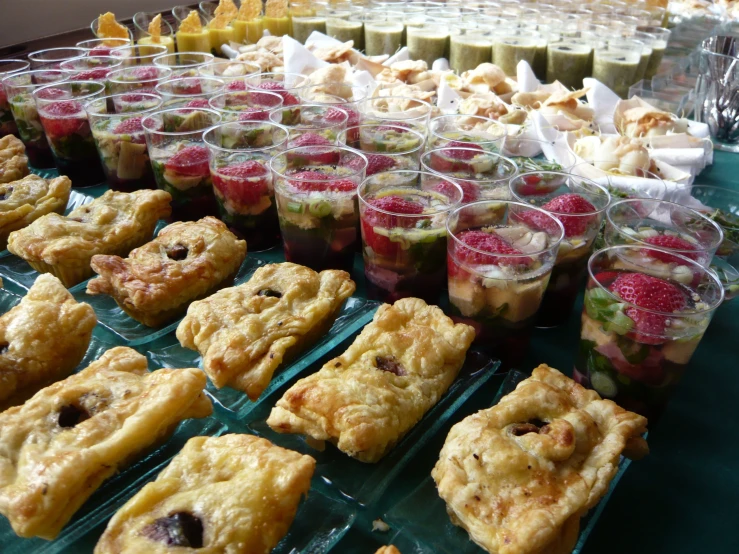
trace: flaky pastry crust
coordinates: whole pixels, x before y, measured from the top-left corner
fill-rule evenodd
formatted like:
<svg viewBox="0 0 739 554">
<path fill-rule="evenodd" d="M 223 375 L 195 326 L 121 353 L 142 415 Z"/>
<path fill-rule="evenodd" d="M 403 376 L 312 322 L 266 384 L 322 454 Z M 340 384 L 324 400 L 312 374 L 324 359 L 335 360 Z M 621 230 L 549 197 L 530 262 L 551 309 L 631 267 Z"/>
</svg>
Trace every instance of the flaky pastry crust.
<svg viewBox="0 0 739 554">
<path fill-rule="evenodd" d="M 183 449 L 159 475 L 155 481 L 146 485 L 113 516 L 95 549 L 95 554 L 163 554 L 173 552 L 188 552 L 268 554 L 287 532 L 295 516 L 301 497 L 307 494 L 316 461 L 309 456 L 275 446 L 267 440 L 253 436 L 232 434 L 215 438 L 197 437 L 190 439 Z M 181 520 L 189 522 L 189 529 L 182 533 L 178 524 Z"/>
<path fill-rule="evenodd" d="M 161 325 L 183 313 L 191 301 L 205 297 L 232 281 L 246 255 L 247 243 L 237 238 L 219 219 L 207 217 L 195 222 L 176 222 L 164 228 L 154 240 L 132 251 L 127 258 L 109 255 L 94 255 L 91 261 L 92 269 L 100 276 L 88 281 L 87 290 L 89 294 L 107 294 L 113 297 L 122 309 L 132 317 L 146 325 L 154 327 Z"/>
<path fill-rule="evenodd" d="M 199 351 L 203 358 L 203 369 L 217 388 L 228 386 L 244 391 L 253 400 L 259 397 L 270 381 L 276 369 L 284 360 L 294 355 L 323 335 L 333 323 L 345 299 L 352 295 L 356 287 L 346 271 L 328 270 L 318 273 L 306 267 L 291 263 L 268 264 L 258 269 L 247 283 L 222 290 L 208 298 L 191 304 L 185 317 L 178 327 L 176 335 L 182 346 Z"/>
<path fill-rule="evenodd" d="M 432 474 L 441 497 L 445 500 L 452 522 L 468 531 L 472 540 L 489 552 L 495 554 L 555 554 L 571 552 L 577 540 L 580 517 L 605 494 L 618 468 L 619 459 L 624 450 L 638 445 L 647 448 L 640 435 L 646 431 L 647 418 L 623 409 L 610 400 L 604 400 L 594 391 L 586 389 L 548 365 L 542 365 L 495 406 L 468 417 L 451 429 Z"/>
<path fill-rule="evenodd" d="M 11 233 L 8 242 L 8 250 L 24 259 L 39 272 L 53 272 L 68 287 L 81 282 L 93 273 L 89 263 L 93 255 L 100 254 L 127 255 L 132 249 L 150 240 L 158 220 L 171 215 L 170 194 L 161 190 L 141 190 L 130 193 L 123 193 L 110 190 L 89 204 L 78 207 L 66 216 L 53 213 L 41 217 L 23 229 Z"/>
<path fill-rule="evenodd" d="M 8 237 L 11 232 L 25 227 L 42 216 L 53 212 L 63 214 L 69 200 L 71 189 L 71 182 L 68 177 L 62 176 L 47 180 L 35 174 L 31 174 L 19 180 L 0 185 L 0 248 L 6 248 Z"/>
<path fill-rule="evenodd" d="M 44 386 L 67 376 L 78 366 L 87 351 L 93 330 L 97 322 L 94 310 L 87 304 L 77 302 L 57 278 L 50 275 L 40 275 L 21 302 L 0 318 L 0 410 L 21 403 Z"/>
<path fill-rule="evenodd" d="M 267 422 L 275 431 L 283 433 L 302 433 L 318 440 L 328 440 L 336 443 L 339 449 L 363 462 L 373 463 L 379 460 L 436 404 L 458 375 L 475 334 L 471 326 L 455 323 L 438 308 L 416 298 L 407 298 L 379 308 L 372 322 L 367 325 L 344 354 L 327 362 L 318 372 L 300 380 L 287 391 L 272 410 Z"/>
<path fill-rule="evenodd" d="M 167 436 L 182 419 L 207 417 L 213 409 L 203 391 L 207 380 L 198 369 L 162 369 L 148 373 L 146 357 L 129 348 L 112 348 L 85 369 L 40 391 L 23 405 L 11 408 L 0 415 L 0 513 L 7 517 L 16 533 L 23 537 L 39 537 L 51 540 L 102 482 Z"/>
<path fill-rule="evenodd" d="M 28 159 L 25 153 L 25 146 L 19 139 L 12 135 L 6 135 L 0 139 L 0 183 L 6 183 L 20 179 L 29 174 L 28 163 Z"/>
</svg>

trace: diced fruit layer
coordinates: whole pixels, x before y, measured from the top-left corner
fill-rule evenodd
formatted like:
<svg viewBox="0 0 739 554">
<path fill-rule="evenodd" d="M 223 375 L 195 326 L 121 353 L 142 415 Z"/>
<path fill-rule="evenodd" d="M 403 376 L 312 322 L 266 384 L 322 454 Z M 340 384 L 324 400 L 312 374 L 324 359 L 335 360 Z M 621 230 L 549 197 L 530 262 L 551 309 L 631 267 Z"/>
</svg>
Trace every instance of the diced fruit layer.
<svg viewBox="0 0 739 554">
<path fill-rule="evenodd" d="M 415 227 L 420 218 L 410 218 L 398 217 L 367 208 L 361 223 L 366 244 L 376 253 L 382 256 L 391 257 L 395 256 L 401 244 L 393 241 L 388 237 L 375 231 L 375 227 L 387 229 L 398 227 L 410 228 Z M 369 200 L 368 204 L 382 210 L 399 214 L 419 215 L 423 213 L 424 208 L 420 203 L 397 196 L 392 195 Z"/>
<path fill-rule="evenodd" d="M 208 157 L 208 150 L 202 146 L 193 145 L 184 148 L 171 157 L 165 164 L 166 169 L 188 176 L 206 176 L 209 174 Z"/>
</svg>

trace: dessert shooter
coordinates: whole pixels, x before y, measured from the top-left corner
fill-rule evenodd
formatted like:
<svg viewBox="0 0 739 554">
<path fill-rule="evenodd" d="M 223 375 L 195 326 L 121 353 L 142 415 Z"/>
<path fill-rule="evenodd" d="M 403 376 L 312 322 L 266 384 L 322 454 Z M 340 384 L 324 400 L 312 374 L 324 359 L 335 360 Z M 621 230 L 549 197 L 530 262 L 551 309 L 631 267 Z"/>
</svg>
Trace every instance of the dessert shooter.
<svg viewBox="0 0 739 554">
<path fill-rule="evenodd" d="M 209 152 L 203 140 L 204 131 L 220 122 L 220 115 L 211 109 L 179 108 L 159 111 L 145 117 L 142 122 L 145 132 L 150 159 L 158 187 L 170 193 L 172 197 L 172 211 L 174 220 L 197 220 L 208 215 L 216 215 L 217 211 L 209 165 Z"/>
<path fill-rule="evenodd" d="M 340 133 L 337 142 L 360 151 L 364 154 L 368 161 L 366 175 L 370 176 L 380 172 L 403 169 L 408 170 L 419 170 L 421 153 L 424 147 L 424 136 L 416 130 L 394 125 L 361 125 L 354 127 L 350 127 Z"/>
<path fill-rule="evenodd" d="M 302 104 L 296 118 L 293 107 L 284 107 L 273 110 L 269 113 L 269 120 L 276 124 L 282 124 L 290 133 L 290 146 L 294 147 L 311 145 L 315 146 L 335 144 L 339 134 L 347 127 L 348 114 L 341 109 L 322 105 L 314 105 Z"/>
<path fill-rule="evenodd" d="M 111 51 L 110 57 L 122 60 L 122 67 L 126 67 L 142 65 L 152 65 L 154 59 L 169 52 L 166 46 L 162 45 L 152 45 L 145 47 L 146 54 L 138 54 L 137 46 L 126 46 L 117 48 Z"/>
<path fill-rule="evenodd" d="M 207 108 L 209 98 L 224 91 L 225 87 L 224 81 L 211 77 L 204 77 L 185 77 L 175 78 L 159 83 L 155 88 L 155 92 L 161 96 L 163 100 L 163 107 L 168 108 L 179 106 L 190 108 Z"/>
<path fill-rule="evenodd" d="M 234 41 L 247 44 L 255 44 L 263 35 L 263 26 L 262 15 L 263 5 L 261 0 L 242 0 L 236 19 L 232 23 L 234 31 Z"/>
<path fill-rule="evenodd" d="M 60 174 L 68 176 L 76 187 L 85 187 L 99 184 L 104 181 L 105 176 L 97 154 L 88 119 L 84 107 L 85 103 L 103 94 L 105 87 L 102 83 L 91 81 L 64 81 L 38 88 L 32 92 L 40 120 L 51 148 L 54 159 Z"/>
<path fill-rule="evenodd" d="M 355 49 L 360 50 L 364 50 L 364 27 L 362 19 L 355 16 L 361 13 L 362 9 L 345 9 L 335 9 L 328 12 L 326 19 L 326 34 L 331 37 L 336 39 L 343 43 L 352 41 Z"/>
<path fill-rule="evenodd" d="M 204 17 L 195 10 L 191 10 L 185 19 L 180 22 L 178 29 L 175 35 L 178 52 L 196 52 L 211 53 L 211 39 L 208 31 L 206 28 L 207 22 Z"/>
<path fill-rule="evenodd" d="M 511 160 L 498 154 L 486 151 L 480 146 L 475 144 L 452 141 L 442 148 L 430 150 L 421 156 L 421 165 L 424 170 L 440 174 L 456 182 L 464 192 L 463 203 L 467 203 L 485 199 L 489 200 L 508 199 L 510 195 L 508 183 L 519 172 L 516 164 Z"/>
<path fill-rule="evenodd" d="M 239 121 L 268 121 L 270 111 L 281 108 L 283 104 L 283 100 L 281 96 L 275 93 L 265 91 L 245 90 L 226 92 L 213 97 L 208 101 L 210 108 L 218 112 L 224 122 Z"/>
<path fill-rule="evenodd" d="M 282 127 L 268 122 L 225 122 L 208 130 L 203 137 L 209 151 L 212 182 L 220 218 L 237 236 L 245 238 L 251 252 L 265 250 L 276 245 L 280 235 L 275 197 L 269 160 L 286 148 L 289 133 Z"/>
<path fill-rule="evenodd" d="M 105 84 L 109 73 L 122 66 L 123 60 L 110 56 L 87 56 L 85 57 L 65 61 L 60 64 L 60 69 L 68 73 L 70 80 L 77 81 L 97 81 Z"/>
<path fill-rule="evenodd" d="M 98 56 L 109 56 L 113 49 L 123 46 L 131 45 L 131 40 L 127 38 L 98 38 L 78 42 L 76 46 L 83 49 L 86 53 L 83 55 Z"/>
<path fill-rule="evenodd" d="M 656 26 L 638 26 L 637 31 L 645 32 L 656 37 L 652 44 L 652 52 L 647 65 L 644 77 L 646 79 L 650 79 L 656 75 L 662 62 L 663 57 L 670 37 L 671 31 L 662 27 Z"/>
<path fill-rule="evenodd" d="M 247 84 L 257 75 L 261 72 L 260 66 L 246 61 L 229 60 L 227 61 L 217 61 L 207 66 L 200 68 L 201 75 L 208 77 L 214 77 L 223 81 L 226 85 L 226 91 L 242 91 L 248 89 Z"/>
<path fill-rule="evenodd" d="M 26 149 L 26 154 L 31 165 L 38 169 L 47 169 L 55 167 L 55 162 L 41 122 L 33 95 L 35 89 L 56 82 L 61 82 L 67 80 L 68 76 L 64 71 L 53 70 L 38 70 L 16 73 L 6 77 L 1 81 L 13 117 L 16 123 L 19 135 Z"/>
<path fill-rule="evenodd" d="M 300 90 L 304 87 L 310 84 L 308 78 L 300 74 L 288 73 L 275 73 L 269 72 L 260 74 L 251 79 L 246 83 L 248 88 L 269 91 L 279 94 L 283 99 L 283 106 L 292 108 L 288 114 L 281 123 L 287 125 L 293 124 L 299 118 L 300 110 Z"/>
<path fill-rule="evenodd" d="M 203 52 L 180 52 L 176 54 L 167 54 L 155 58 L 153 63 L 155 66 L 170 69 L 173 73 L 173 77 L 194 77 L 208 72 L 200 68 L 206 67 L 214 63 L 214 57 L 212 54 Z"/>
<path fill-rule="evenodd" d="M 8 102 L 6 93 L 1 84 L 0 85 L 0 137 L 11 134 L 19 136 L 18 129 Z M 30 66 L 30 62 L 21 60 L 0 60 L 0 83 L 5 78 L 13 74 L 27 71 Z"/>
<path fill-rule="evenodd" d="M 452 114 L 435 117 L 429 123 L 428 147 L 432 149 L 444 146 L 451 142 L 470 143 L 476 144 L 489 151 L 499 151 L 498 144 L 506 135 L 506 126 L 490 118 L 479 116 L 460 114 Z"/>
<path fill-rule="evenodd" d="M 436 59 L 447 57 L 449 49 L 449 27 L 441 22 L 435 21 L 429 18 L 421 23 L 407 26 L 406 31 L 407 39 L 406 37 L 409 55 L 412 60 L 424 60 L 430 68 Z"/>
<path fill-rule="evenodd" d="M 358 241 L 359 215 L 357 205 L 357 188 L 364 178 L 368 160 L 360 153 L 347 148 L 334 146 L 304 146 L 290 149 L 272 158 L 270 165 L 273 175 L 278 214 L 285 254 L 287 261 L 304 265 L 318 271 L 326 269 L 340 269 L 351 272 Z"/>
<path fill-rule="evenodd" d="M 262 19 L 264 29 L 268 31 L 270 35 L 280 37 L 289 34 L 290 28 L 290 19 L 288 16 L 288 0 L 266 0 L 264 4 L 264 16 Z"/>
<path fill-rule="evenodd" d="M 88 51 L 82 48 L 76 47 L 63 47 L 61 48 L 55 48 L 39 50 L 28 54 L 28 59 L 31 64 L 31 70 L 42 69 L 58 69 L 58 66 L 61 62 L 87 55 Z"/>
<path fill-rule="evenodd" d="M 449 214 L 462 202 L 463 190 L 451 180 L 439 175 L 420 171 L 399 170 L 379 173 L 365 179 L 358 190 L 365 273 L 368 297 L 391 303 L 402 297 L 419 297 L 431 302 L 437 302 L 446 282 L 446 258 L 447 244 L 446 221 Z"/>
<path fill-rule="evenodd" d="M 107 81 L 107 86 L 111 94 L 121 94 L 129 92 L 156 93 L 156 86 L 172 77 L 173 72 L 170 68 L 151 65 L 139 65 L 141 66 L 125 67 L 113 71 L 108 74 Z"/>
<path fill-rule="evenodd" d="M 587 271 L 587 261 L 604 217 L 604 213 L 610 202 L 610 196 L 605 188 L 588 179 L 563 172 L 540 171 L 521 174 L 510 181 L 510 189 L 514 199 L 541 208 L 558 219 L 564 227 L 565 235 L 562 240 L 548 286 L 537 319 L 537 327 L 554 327 L 566 322 L 569 317 Z M 549 220 L 533 214 L 525 216 L 525 222 L 533 227 L 549 225 Z M 532 179 L 537 181 L 534 187 L 531 183 Z"/>
<path fill-rule="evenodd" d="M 350 83 L 332 82 L 315 85 L 306 86 L 300 89 L 300 98 L 302 102 L 309 104 L 314 104 L 332 106 L 337 107 L 344 111 L 348 114 L 347 127 L 357 126 L 360 122 L 359 103 L 367 97 L 368 92 L 368 87 L 354 85 Z"/>
<path fill-rule="evenodd" d="M 379 14 L 372 13 L 367 15 L 364 21 L 364 37 L 365 53 L 369 56 L 392 55 L 398 51 L 402 45 L 402 39 L 405 28 L 402 20 L 402 15 L 397 13 L 395 18 L 392 13 Z M 401 16 L 401 18 L 397 18 L 397 14 Z"/>
<path fill-rule="evenodd" d="M 127 97 L 132 94 L 117 95 L 97 98 L 85 105 L 93 136 L 110 189 L 126 192 L 142 189 L 155 189 L 156 185 L 149 157 L 142 120 L 148 114 L 160 108 L 162 101 L 160 97 L 152 94 L 135 94 L 137 102 L 132 104 Z M 124 111 L 116 110 L 123 105 Z"/>
<path fill-rule="evenodd" d="M 573 375 L 575 380 L 623 406 L 646 416 L 653 422 L 660 417 L 668 403 L 724 294 L 723 288 L 714 273 L 689 258 L 675 254 L 670 261 L 655 265 L 654 260 L 665 256 L 665 251 L 643 246 L 616 246 L 595 252 L 588 263 L 589 280 L 585 294 L 580 346 Z"/>
<path fill-rule="evenodd" d="M 616 39 L 610 39 L 597 44 L 594 49 L 592 77 L 597 79 L 607 86 L 622 98 L 628 97 L 628 88 L 636 82 L 637 70 L 641 61 L 641 46 L 634 41 L 628 41 Z"/>
<path fill-rule="evenodd" d="M 135 29 L 136 41 L 140 55 L 149 55 L 154 53 L 158 46 L 164 46 L 168 53 L 175 54 L 175 42 L 173 36 L 173 30 L 169 22 L 163 20 L 161 14 L 155 13 L 138 12 L 134 16 L 133 21 Z"/>
<path fill-rule="evenodd" d="M 538 33 L 530 32 L 524 36 L 517 33 L 512 33 L 509 31 L 501 30 L 493 33 L 493 62 L 503 70 L 507 76 L 516 76 L 518 61 L 526 61 L 533 67 L 538 47 L 540 37 Z"/>
<path fill-rule="evenodd" d="M 553 38 L 547 47 L 547 56 L 546 79 L 548 83 L 557 80 L 569 89 L 577 89 L 583 86 L 583 79 L 590 76 L 592 72 L 593 56 L 593 48 L 592 41 L 582 37 L 572 37 L 567 34 L 562 34 Z"/>
<path fill-rule="evenodd" d="M 492 51 L 493 39 L 489 29 L 477 28 L 470 24 L 452 25 L 450 35 L 450 67 L 460 74 L 466 71 L 476 69 L 481 63 L 490 63 L 492 59 Z"/>
<path fill-rule="evenodd" d="M 431 114 L 434 110 L 430 104 L 421 100 L 399 96 L 383 96 L 364 99 L 358 103 L 361 124 L 388 124 L 409 126 L 426 135 Z"/>
<path fill-rule="evenodd" d="M 303 44 L 305 44 L 309 36 L 315 31 L 326 34 L 326 10 L 319 7 L 318 8 L 311 2 L 307 0 L 292 0 L 289 5 L 292 30 L 290 34 L 294 39 Z"/>
<path fill-rule="evenodd" d="M 235 34 L 231 23 L 236 17 L 238 13 L 238 9 L 232 0 L 220 0 L 216 7 L 212 17 L 207 26 L 207 30 L 210 38 L 211 46 L 211 53 L 217 56 L 225 57 L 222 52 L 221 47 L 234 41 Z"/>
<path fill-rule="evenodd" d="M 448 276 L 449 298 L 454 319 L 474 327 L 476 331 L 476 343 L 489 350 L 509 368 L 521 364 L 551 273 L 565 229 L 554 216 L 530 205 L 508 201 L 481 201 L 461 206 L 451 213 L 447 222 L 448 240 Z M 526 222 L 537 221 L 534 226 Z"/>
</svg>

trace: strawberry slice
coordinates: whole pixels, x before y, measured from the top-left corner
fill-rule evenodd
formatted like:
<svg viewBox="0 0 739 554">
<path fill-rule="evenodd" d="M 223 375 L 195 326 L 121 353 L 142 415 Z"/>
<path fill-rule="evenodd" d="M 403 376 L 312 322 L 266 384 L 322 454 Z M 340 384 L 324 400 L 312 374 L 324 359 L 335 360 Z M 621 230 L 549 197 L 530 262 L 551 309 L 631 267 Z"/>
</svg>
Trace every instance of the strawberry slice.
<svg viewBox="0 0 739 554">
<path fill-rule="evenodd" d="M 333 165 L 338 163 L 340 159 L 340 151 L 334 148 L 330 148 L 331 144 L 329 140 L 322 136 L 314 133 L 306 133 L 296 138 L 289 141 L 288 145 L 290 148 L 297 147 L 307 147 L 299 153 L 293 152 L 288 152 L 287 156 L 287 160 L 294 164 L 305 164 L 310 163 L 324 165 Z"/>
<path fill-rule="evenodd" d="M 693 254 L 685 251 L 697 251 L 697 246 L 682 238 L 672 235 L 657 235 L 659 236 L 647 237 L 643 241 L 651 245 L 669 250 L 678 250 L 678 254 L 693 260 L 697 260 L 697 254 Z M 663 252 L 659 252 L 655 250 L 649 250 L 649 256 L 666 263 L 683 263 L 680 259 L 673 255 Z"/>
<path fill-rule="evenodd" d="M 53 87 L 44 89 L 37 91 L 37 97 L 41 99 L 47 100 L 51 100 L 64 98 L 68 94 L 62 89 L 57 88 Z"/>
<path fill-rule="evenodd" d="M 235 80 L 230 82 L 229 82 L 226 87 L 226 91 L 245 91 L 246 89 L 246 85 L 244 81 L 239 80 Z"/>
<path fill-rule="evenodd" d="M 40 116 L 47 134 L 53 137 L 59 138 L 78 133 L 88 134 L 89 130 L 89 125 L 87 119 L 80 113 L 82 110 L 82 105 L 76 101 L 63 101 L 51 103 L 44 107 Z"/>
<path fill-rule="evenodd" d="M 99 45 L 94 47 L 88 51 L 88 56 L 109 56 L 111 52 L 112 47 L 101 45 Z"/>
<path fill-rule="evenodd" d="M 457 141 L 450 141 L 444 148 L 434 152 L 430 155 L 429 162 L 432 169 L 444 173 L 454 173 L 458 172 L 471 173 L 477 173 L 470 162 L 480 153 L 483 152 L 482 146 L 472 143 L 465 143 Z"/>
<path fill-rule="evenodd" d="M 385 171 L 389 171 L 396 167 L 396 162 L 392 157 L 368 153 L 362 153 L 367 157 L 366 176 L 370 176 Z M 356 157 L 345 165 L 356 171 L 360 171 L 365 167 L 365 162 L 360 157 Z"/>
<path fill-rule="evenodd" d="M 301 171 L 290 175 L 290 183 L 293 188 L 302 192 L 326 192 L 330 191 L 337 192 L 349 192 L 356 189 L 357 184 L 349 179 L 336 179 L 329 175 L 320 171 Z"/>
<path fill-rule="evenodd" d="M 507 254 L 517 256 L 521 256 L 523 253 L 497 234 L 478 230 L 468 230 L 461 233 L 457 237 L 461 243 L 475 249 L 496 254 Z M 528 257 L 506 257 L 483 254 L 464 247 L 455 242 L 454 247 L 455 254 L 458 259 L 472 265 L 496 265 L 525 266 L 530 264 L 532 260 Z"/>
<path fill-rule="evenodd" d="M 666 313 L 678 312 L 686 307 L 687 303 L 686 294 L 679 288 L 671 282 L 650 275 L 635 273 L 621 273 L 610 286 L 609 290 L 625 301 L 644 309 Z M 629 307 L 624 310 L 625 315 L 632 319 L 635 324 L 634 328 L 629 334 L 635 341 L 647 344 L 661 344 L 667 341 L 664 335 L 669 317 L 664 315 L 646 312 L 634 307 Z"/>
<path fill-rule="evenodd" d="M 184 108 L 195 108 L 199 109 L 204 108 L 209 108 L 208 100 L 202 98 L 198 98 L 192 100 L 185 104 Z"/>
<path fill-rule="evenodd" d="M 331 142 L 326 138 L 320 135 L 313 133 L 307 132 L 290 141 L 290 147 L 317 146 L 330 146 Z"/>
<path fill-rule="evenodd" d="M 449 141 L 442 150 L 443 153 L 451 158 L 458 160 L 470 160 L 478 154 L 474 151 L 482 152 L 483 148 L 479 144 L 460 141 Z M 461 151 L 460 152 L 459 148 L 466 149 Z"/>
<path fill-rule="evenodd" d="M 324 116 L 324 120 L 331 123 L 341 123 L 348 119 L 348 113 L 344 110 L 331 107 L 326 112 Z"/>
<path fill-rule="evenodd" d="M 405 218 L 387 214 L 368 207 L 361 221 L 362 231 L 366 245 L 379 255 L 392 258 L 398 255 L 401 243 L 391 241 L 388 237 L 375 232 L 374 228 L 379 227 L 387 229 L 398 227 L 412 228 L 421 218 Z M 369 205 L 394 214 L 404 214 L 415 215 L 423 213 L 424 207 L 419 203 L 394 195 L 368 200 Z"/>
<path fill-rule="evenodd" d="M 202 146 L 194 145 L 182 149 L 171 157 L 165 164 L 165 169 L 187 176 L 196 176 L 205 177 L 209 175 L 208 156 L 208 149 Z"/>
<path fill-rule="evenodd" d="M 479 196 L 479 189 L 476 184 L 469 181 L 460 180 L 456 183 L 462 188 L 463 194 L 462 203 L 465 204 L 478 200 Z M 456 200 L 458 197 L 458 193 L 455 188 L 451 183 L 445 181 L 441 181 L 432 189 L 443 194 L 448 197 L 447 198 Z"/>
<path fill-rule="evenodd" d="M 213 174 L 213 184 L 225 197 L 232 200 L 241 205 L 253 205 L 258 203 L 262 197 L 269 194 L 267 177 L 269 172 L 261 163 L 253 160 L 222 168 Z"/>
<path fill-rule="evenodd" d="M 131 73 L 135 78 L 140 81 L 147 81 L 157 79 L 159 76 L 159 72 L 156 67 L 148 66 L 143 66 L 141 67 L 136 67 Z"/>
<path fill-rule="evenodd" d="M 73 80 L 82 81 L 101 81 L 107 78 L 108 74 L 110 73 L 111 69 L 107 68 L 97 68 L 93 69 L 89 69 L 78 73 L 73 76 Z"/>
<path fill-rule="evenodd" d="M 268 111 L 257 108 L 250 107 L 240 112 L 238 119 L 240 121 L 267 121 L 269 118 L 269 113 Z"/>
<path fill-rule="evenodd" d="M 562 214 L 582 214 L 596 211 L 595 207 L 585 198 L 577 194 L 567 193 L 556 197 L 540 207 L 549 212 L 561 222 L 565 230 L 565 238 L 576 237 L 585 235 L 594 222 L 598 220 L 596 215 L 586 216 L 568 216 Z M 542 213 L 533 210 L 519 214 L 518 218 L 533 228 L 556 234 L 556 225 Z"/>
<path fill-rule="evenodd" d="M 145 143 L 144 129 L 142 125 L 142 117 L 132 117 L 125 120 L 120 123 L 113 129 L 113 133 L 119 135 L 132 135 L 132 142 L 141 144 Z"/>
<path fill-rule="evenodd" d="M 263 90 L 271 91 L 281 95 L 283 99 L 283 105 L 286 106 L 299 105 L 299 100 L 295 96 L 287 92 L 283 84 L 275 81 L 266 81 L 259 84 L 258 87 Z"/>
</svg>

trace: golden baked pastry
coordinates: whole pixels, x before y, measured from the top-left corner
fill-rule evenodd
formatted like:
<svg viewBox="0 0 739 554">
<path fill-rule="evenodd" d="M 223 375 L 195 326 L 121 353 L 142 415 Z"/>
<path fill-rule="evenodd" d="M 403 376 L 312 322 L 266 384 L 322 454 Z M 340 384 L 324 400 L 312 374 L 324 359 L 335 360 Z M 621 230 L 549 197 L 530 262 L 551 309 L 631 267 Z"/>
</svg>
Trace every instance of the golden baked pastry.
<svg viewBox="0 0 739 554">
<path fill-rule="evenodd" d="M 195 222 L 178 222 L 165 227 L 154 240 L 132 251 L 127 259 L 112 255 L 94 255 L 91 262 L 92 269 L 101 276 L 89 281 L 87 287 L 88 294 L 107 294 L 113 297 L 121 308 L 133 318 L 150 327 L 158 327 L 184 313 L 191 301 L 208 296 L 220 288 L 231 283 L 246 255 L 246 242 L 237 238 L 221 221 L 213 217 L 208 217 Z"/>
<path fill-rule="evenodd" d="M 586 389 L 556 370 L 541 364 L 533 373 L 495 406 L 468 417 L 451 429 L 432 474 L 453 523 L 467 530 L 472 540 L 492 554 L 555 554 L 571 552 L 577 541 L 580 517 L 604 495 L 618 469 L 619 458 L 623 452 L 646 453 L 646 443 L 640 435 L 646 431 L 647 418 L 623 409 L 610 400 L 603 400 L 595 391 Z"/>
<path fill-rule="evenodd" d="M 405 298 L 379 308 L 372 322 L 366 326 L 344 354 L 327 362 L 318 372 L 300 380 L 289 389 L 274 407 L 267 421 L 268 425 L 279 433 L 303 433 L 315 439 L 332 441 L 345 453 L 364 462 L 373 463 L 381 459 L 439 400 L 456 378 L 475 335 L 474 329 L 468 325 L 456 324 L 437 307 L 416 298 Z"/>
<path fill-rule="evenodd" d="M 95 548 L 95 554 L 161 554 L 173 552 L 188 552 L 268 554 L 287 532 L 295 516 L 301 497 L 307 494 L 316 461 L 309 456 L 275 446 L 267 440 L 253 436 L 232 434 L 219 437 L 196 437 L 189 440 L 182 450 L 160 474 L 155 481 L 146 485 L 113 516 Z"/>
<path fill-rule="evenodd" d="M 88 304 L 76 302 L 59 280 L 51 275 L 40 275 L 20 303 L 0 317 L 0 404 L 0 410 L 21 403 L 44 386 L 68 376 L 82 360 L 88 348 L 93 330 L 97 322 L 94 310 Z"/>
<path fill-rule="evenodd" d="M 401 554 L 401 553 L 396 547 L 392 545 L 387 545 L 389 546 L 384 546 L 377 550 L 375 554 Z"/>
<path fill-rule="evenodd" d="M 110 476 L 167 437 L 182 419 L 206 417 L 213 411 L 210 402 L 203 392 L 207 380 L 198 369 L 162 369 L 148 373 L 146 357 L 129 348 L 119 347 L 107 351 L 87 368 L 38 392 L 23 405 L 8 409 L 0 415 L 0 513 L 8 518 L 13 529 L 19 536 L 53 539 L 90 495 Z"/>
<path fill-rule="evenodd" d="M 255 401 L 268 385 L 277 367 L 325 334 L 334 322 L 344 301 L 355 291 L 356 286 L 346 271 L 326 270 L 318 273 L 306 267 L 291 263 L 264 265 L 256 271 L 249 281 L 239 286 L 225 289 L 205 299 L 191 304 L 185 317 L 178 327 L 176 335 L 183 347 L 199 351 L 203 358 L 203 369 L 216 387 L 229 386 L 243 391 Z"/>
<path fill-rule="evenodd" d="M 25 153 L 25 146 L 19 139 L 12 135 L 6 135 L 0 139 L 0 183 L 5 183 L 21 179 L 29 173 L 28 166 L 28 159 Z"/>
<path fill-rule="evenodd" d="M 78 207 L 66 216 L 50 213 L 38 219 L 25 228 L 11 233 L 8 242 L 8 250 L 24 259 L 39 273 L 49 272 L 57 276 L 68 288 L 90 277 L 93 273 L 89 263 L 94 254 L 126 255 L 134 248 L 150 240 L 158 220 L 171 215 L 170 194 L 161 190 L 141 190 L 130 193 L 125 193 L 109 190 L 91 203 Z"/>
<path fill-rule="evenodd" d="M 0 185 L 0 249 L 5 249 L 10 232 L 23 228 L 42 216 L 52 212 L 63 214 L 69 200 L 71 189 L 71 182 L 68 177 L 62 176 L 47 180 L 35 174 L 31 174 L 19 180 Z"/>
</svg>

